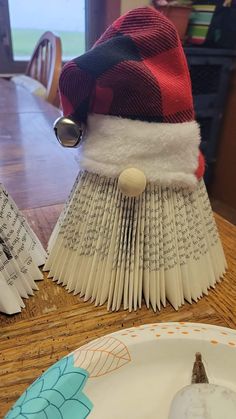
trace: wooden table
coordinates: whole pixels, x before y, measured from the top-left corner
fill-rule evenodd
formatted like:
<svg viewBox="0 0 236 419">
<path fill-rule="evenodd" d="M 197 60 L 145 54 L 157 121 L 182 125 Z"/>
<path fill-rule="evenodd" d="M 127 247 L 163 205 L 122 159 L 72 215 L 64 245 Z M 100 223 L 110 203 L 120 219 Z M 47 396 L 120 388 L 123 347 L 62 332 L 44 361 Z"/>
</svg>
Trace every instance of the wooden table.
<svg viewBox="0 0 236 419">
<path fill-rule="evenodd" d="M 19 314 L 12 316 L 0 315 L 1 328 L 0 343 L 0 418 L 4 415 L 13 403 L 34 379 L 61 357 L 93 338 L 124 328 L 142 324 L 167 321 L 188 321 L 214 324 L 236 328 L 236 260 L 235 256 L 236 242 L 236 228 L 216 214 L 216 218 L 229 266 L 229 270 L 223 282 L 196 304 L 186 304 L 177 312 L 169 305 L 159 313 L 156 314 L 144 307 L 136 312 L 130 313 L 123 311 L 108 314 L 106 307 L 95 307 L 69 294 L 61 287 L 46 279 L 39 283 L 39 291 L 26 302 L 26 308 Z M 75 177 L 77 172 L 76 151 L 60 148 L 55 139 L 51 129 L 52 123 L 58 113 L 54 108 L 36 98 L 29 96 L 21 89 L 16 88 L 10 83 L 0 81 L 0 127 L 1 155 L 0 177 L 17 203 L 23 210 L 37 234 L 46 243 Z"/>
<path fill-rule="evenodd" d="M 56 140 L 53 130 L 53 123 L 60 114 L 59 110 L 37 97 L 32 95 L 22 88 L 16 86 L 11 82 L 0 79 L 0 142 L 1 146 L 0 153 L 0 180 L 14 197 L 16 202 L 21 209 L 37 208 L 64 202 L 67 195 L 73 184 L 78 168 L 76 157 L 77 151 L 73 150 L 63 149 Z"/>
</svg>

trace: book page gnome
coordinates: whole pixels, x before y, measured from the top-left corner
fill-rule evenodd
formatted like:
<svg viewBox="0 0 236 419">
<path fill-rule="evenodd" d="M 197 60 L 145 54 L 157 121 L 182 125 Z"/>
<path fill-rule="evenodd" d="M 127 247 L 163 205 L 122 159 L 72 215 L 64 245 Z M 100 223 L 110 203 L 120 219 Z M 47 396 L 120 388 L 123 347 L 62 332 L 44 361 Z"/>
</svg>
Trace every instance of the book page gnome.
<svg viewBox="0 0 236 419">
<path fill-rule="evenodd" d="M 226 269 L 226 263 L 204 182 L 204 158 L 199 150 L 200 140 L 200 129 L 195 119 L 190 77 L 183 49 L 175 27 L 167 18 L 152 7 L 144 7 L 130 11 L 116 20 L 89 51 L 67 63 L 62 70 L 59 83 L 61 100 L 64 116 L 55 122 L 55 132 L 63 146 L 78 146 L 80 170 L 68 200 L 49 241 L 49 255 L 44 269 L 49 271 L 49 277 L 76 295 L 97 305 L 107 304 L 108 310 L 136 310 L 144 304 L 156 311 L 165 307 L 168 301 L 176 310 L 186 302 L 196 302 L 220 281 Z"/>
</svg>

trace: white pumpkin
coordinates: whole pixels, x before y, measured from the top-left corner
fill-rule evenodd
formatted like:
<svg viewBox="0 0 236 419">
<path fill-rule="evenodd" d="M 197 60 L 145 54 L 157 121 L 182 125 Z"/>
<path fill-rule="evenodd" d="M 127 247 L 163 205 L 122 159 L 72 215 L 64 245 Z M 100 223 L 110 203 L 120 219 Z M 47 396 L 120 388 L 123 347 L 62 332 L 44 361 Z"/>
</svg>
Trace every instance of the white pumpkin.
<svg viewBox="0 0 236 419">
<path fill-rule="evenodd" d="M 204 384 L 195 384 L 189 385 L 180 390 L 175 396 L 172 402 L 168 419 L 236 419 L 236 393 L 228 388 L 219 385 L 209 384 Z"/>
</svg>

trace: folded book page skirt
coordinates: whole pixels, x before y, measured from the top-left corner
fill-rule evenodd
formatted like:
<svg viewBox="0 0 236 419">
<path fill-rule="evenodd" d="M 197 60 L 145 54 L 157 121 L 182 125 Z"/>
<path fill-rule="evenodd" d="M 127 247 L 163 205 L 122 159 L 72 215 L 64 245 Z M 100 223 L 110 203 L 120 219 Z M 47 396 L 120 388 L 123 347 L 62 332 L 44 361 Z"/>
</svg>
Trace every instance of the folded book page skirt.
<svg viewBox="0 0 236 419">
<path fill-rule="evenodd" d="M 91 301 L 96 305 L 107 304 L 108 310 L 128 309 L 130 311 L 140 309 L 143 297 L 146 305 L 156 311 L 166 306 L 167 299 L 176 310 L 186 301 L 190 303 L 196 302 L 221 280 L 227 266 L 222 247 L 203 180 L 199 181 L 196 188 L 192 191 L 183 187 L 164 187 L 149 181 L 143 193 L 138 198 L 126 197 L 120 191 L 117 178 L 110 178 L 85 171 L 80 171 L 68 200 L 51 236 L 48 247 L 49 255 L 44 270 L 49 271 L 49 277 L 66 287 L 67 291 Z"/>
</svg>

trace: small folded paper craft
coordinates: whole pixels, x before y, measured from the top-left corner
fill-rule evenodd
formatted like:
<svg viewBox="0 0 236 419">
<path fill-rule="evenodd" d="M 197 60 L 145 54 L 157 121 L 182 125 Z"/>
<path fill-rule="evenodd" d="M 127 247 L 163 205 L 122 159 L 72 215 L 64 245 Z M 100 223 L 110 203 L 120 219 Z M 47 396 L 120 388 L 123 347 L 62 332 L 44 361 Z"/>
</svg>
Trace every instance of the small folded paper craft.
<svg viewBox="0 0 236 419">
<path fill-rule="evenodd" d="M 0 183 L 0 311 L 9 314 L 19 313 L 24 306 L 23 298 L 27 298 L 35 292 L 38 288 L 35 281 L 43 278 L 42 272 L 37 268 L 45 263 L 46 253 L 38 239 L 19 210 L 14 202 L 5 189 Z"/>
</svg>

